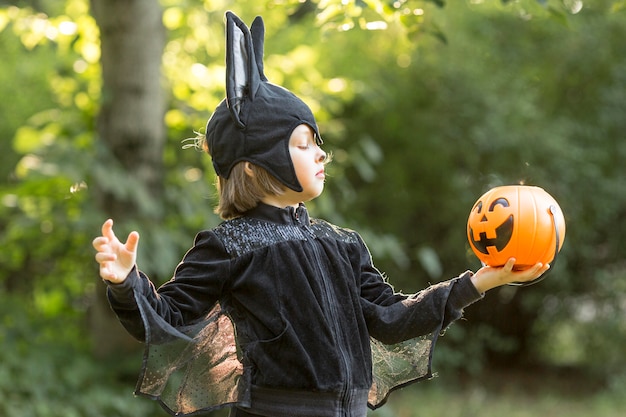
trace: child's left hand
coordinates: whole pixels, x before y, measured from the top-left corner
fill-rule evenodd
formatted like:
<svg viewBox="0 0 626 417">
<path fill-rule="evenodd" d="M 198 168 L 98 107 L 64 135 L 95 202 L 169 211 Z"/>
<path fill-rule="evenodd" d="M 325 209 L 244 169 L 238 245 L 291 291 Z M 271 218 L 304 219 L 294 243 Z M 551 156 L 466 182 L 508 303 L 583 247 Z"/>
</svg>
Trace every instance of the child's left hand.
<svg viewBox="0 0 626 417">
<path fill-rule="evenodd" d="M 531 267 L 520 271 L 514 271 L 515 258 L 510 258 L 503 267 L 495 267 L 485 266 L 478 270 L 471 278 L 474 285 L 479 292 L 483 293 L 493 288 L 515 282 L 528 282 L 538 278 L 550 268 L 549 264 L 538 263 Z"/>
</svg>

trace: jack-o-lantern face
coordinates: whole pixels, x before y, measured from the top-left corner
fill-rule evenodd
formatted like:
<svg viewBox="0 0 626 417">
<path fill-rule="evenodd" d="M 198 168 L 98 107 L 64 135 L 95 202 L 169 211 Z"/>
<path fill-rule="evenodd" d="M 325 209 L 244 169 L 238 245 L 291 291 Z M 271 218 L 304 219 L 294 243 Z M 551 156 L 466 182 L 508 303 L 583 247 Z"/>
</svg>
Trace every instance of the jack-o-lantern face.
<svg viewBox="0 0 626 417">
<path fill-rule="evenodd" d="M 502 266 L 511 258 L 516 258 L 515 269 L 526 268 L 540 262 L 545 264 L 552 262 L 562 245 L 565 234 L 564 216 L 557 202 L 549 194 L 539 187 L 518 185 L 497 187 L 483 194 L 474 205 L 469 216 L 467 226 L 467 236 L 472 251 L 484 264 L 496 267 Z"/>
<path fill-rule="evenodd" d="M 475 204 L 472 215 L 480 217 L 479 224 L 475 228 L 470 227 L 469 234 L 471 244 L 480 252 L 487 255 L 489 254 L 489 247 L 495 248 L 495 251 L 502 251 L 509 243 L 513 234 L 514 226 L 514 218 L 511 212 L 511 206 L 506 198 L 500 197 L 491 202 L 485 210 L 485 205 L 482 200 Z"/>
</svg>

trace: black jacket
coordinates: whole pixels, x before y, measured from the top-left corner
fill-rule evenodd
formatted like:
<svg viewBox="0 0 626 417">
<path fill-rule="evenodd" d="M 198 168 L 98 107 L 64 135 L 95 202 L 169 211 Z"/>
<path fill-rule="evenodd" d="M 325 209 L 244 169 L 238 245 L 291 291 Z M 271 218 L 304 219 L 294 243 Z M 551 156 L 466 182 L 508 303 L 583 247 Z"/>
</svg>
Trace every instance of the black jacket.
<svg viewBox="0 0 626 417">
<path fill-rule="evenodd" d="M 211 367 L 227 366 L 231 383 L 238 386 L 228 399 L 209 399 L 217 404 L 192 405 L 204 409 L 230 402 L 255 408 L 255 389 L 316 393 L 336 393 L 343 399 L 346 392 L 369 392 L 370 408 L 383 403 L 389 391 L 395 387 L 430 375 L 430 357 L 437 335 L 453 321 L 461 317 L 463 308 L 481 297 L 471 282 L 469 272 L 410 296 L 396 293 L 373 265 L 368 248 L 357 233 L 320 220 L 310 219 L 305 207 L 280 209 L 265 205 L 260 205 L 243 217 L 225 222 L 214 229 L 198 233 L 195 243 L 178 266 L 172 279 L 156 290 L 144 274 L 135 269 L 121 285 L 109 285 L 109 300 L 123 325 L 132 335 L 148 344 L 143 376 L 137 392 L 147 394 L 140 385 L 150 385 L 155 373 L 162 378 L 159 361 L 150 347 L 175 357 L 167 347 L 171 340 L 186 339 L 163 337 L 180 331 L 188 336 L 187 345 L 198 346 L 198 340 L 210 338 L 207 349 L 211 350 L 217 335 L 230 333 L 222 347 L 211 353 Z M 149 388 L 147 395 L 160 398 L 171 411 L 185 413 L 195 410 L 184 406 L 167 404 L 160 391 Z M 404 367 L 414 368 L 421 363 L 419 372 L 406 374 L 404 369 L 383 369 L 381 378 L 375 371 L 405 361 Z M 220 324 L 219 318 L 226 316 L 235 327 Z M 177 355 L 189 355 L 189 347 L 179 348 Z M 150 358 L 157 362 L 153 371 L 149 370 Z M 187 370 L 186 387 L 191 381 Z M 394 352 L 400 355 L 391 362 Z M 180 369 L 180 356 L 175 362 Z M 235 340 L 236 348 L 229 350 Z"/>
</svg>

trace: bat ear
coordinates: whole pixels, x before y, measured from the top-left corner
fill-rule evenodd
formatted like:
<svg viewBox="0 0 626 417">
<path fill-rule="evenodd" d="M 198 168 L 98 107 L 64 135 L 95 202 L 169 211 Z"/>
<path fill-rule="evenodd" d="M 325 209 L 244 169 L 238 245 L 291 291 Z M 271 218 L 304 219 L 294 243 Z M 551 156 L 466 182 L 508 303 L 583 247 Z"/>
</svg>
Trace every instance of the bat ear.
<svg viewBox="0 0 626 417">
<path fill-rule="evenodd" d="M 261 17 L 257 16 L 253 22 L 250 28 L 256 61 L 256 65 L 261 81 L 268 81 L 264 73 L 264 66 L 263 62 L 264 54 L 264 40 L 265 32 L 264 23 Z"/>
<path fill-rule="evenodd" d="M 255 36 L 259 45 L 255 46 L 251 32 L 243 22 L 232 12 L 226 12 L 226 97 L 229 110 L 233 119 L 240 128 L 246 127 L 241 113 L 245 99 L 253 100 L 256 92 L 263 78 L 263 41 L 264 31 L 263 22 L 259 16 L 255 21 Z M 260 57 L 256 58 L 255 49 L 259 50 Z M 258 38 L 260 35 L 260 43 Z"/>
</svg>

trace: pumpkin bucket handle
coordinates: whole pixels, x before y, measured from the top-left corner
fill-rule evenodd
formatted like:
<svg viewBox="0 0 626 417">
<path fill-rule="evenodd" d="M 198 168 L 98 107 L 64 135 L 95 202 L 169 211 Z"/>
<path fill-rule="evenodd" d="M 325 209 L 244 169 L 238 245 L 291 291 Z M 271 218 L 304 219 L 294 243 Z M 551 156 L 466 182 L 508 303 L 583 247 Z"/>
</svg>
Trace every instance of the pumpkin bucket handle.
<svg viewBox="0 0 626 417">
<path fill-rule="evenodd" d="M 542 281 L 553 268 L 556 262 L 559 253 L 560 243 L 560 237 L 558 227 L 557 228 L 556 215 L 557 210 L 554 205 L 550 205 L 548 209 L 551 216 L 554 227 L 555 235 L 555 242 L 556 240 L 554 256 L 550 265 L 550 269 L 544 273 L 539 277 L 531 281 L 527 282 L 516 282 L 510 283 L 507 285 L 516 286 L 528 286 Z"/>
</svg>

